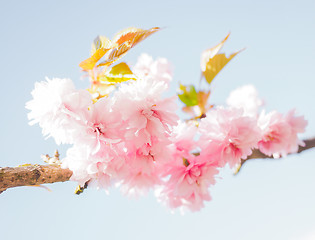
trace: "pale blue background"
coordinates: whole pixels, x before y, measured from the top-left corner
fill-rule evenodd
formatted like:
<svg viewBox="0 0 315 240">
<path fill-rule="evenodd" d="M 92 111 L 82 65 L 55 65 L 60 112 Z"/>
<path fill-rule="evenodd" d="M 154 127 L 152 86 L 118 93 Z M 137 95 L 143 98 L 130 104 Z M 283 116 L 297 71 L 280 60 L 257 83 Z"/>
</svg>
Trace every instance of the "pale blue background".
<svg viewBox="0 0 315 240">
<path fill-rule="evenodd" d="M 1 126 L 0 144 L 1 148 L 0 166 L 14 166 L 25 163 L 41 163 L 40 154 L 51 153 L 58 147 L 64 157 L 67 146 L 59 147 L 50 139 L 45 141 L 38 126 L 30 127 L 26 117 L 25 102 L 30 100 L 35 81 L 41 81 L 46 77 L 68 77 L 73 79 L 78 88 L 86 88 L 89 82 L 80 80 L 81 74 L 78 63 L 88 57 L 91 42 L 97 34 L 102 34 L 111 37 L 119 30 L 131 26 L 146 28 L 158 26 L 165 27 L 131 51 L 125 59 L 133 64 L 141 52 L 147 52 L 155 57 L 167 57 L 174 65 L 174 80 L 187 83 L 199 80 L 199 59 L 201 51 L 216 44 L 231 30 L 231 36 L 224 49 L 228 52 L 247 47 L 246 51 L 237 56 L 215 80 L 212 99 L 214 103 L 223 103 L 231 90 L 244 84 L 253 83 L 266 100 L 268 110 L 276 109 L 285 112 L 294 107 L 309 120 L 309 125 L 303 137 L 315 136 L 314 88 L 315 60 L 315 4 L 314 0 L 287 1 L 252 1 L 248 0 L 202 1 L 142 1 L 1 1 L 0 8 L 0 59 L 1 92 L 0 96 Z M 137 200 L 129 200 L 114 189 L 109 196 L 102 191 L 89 189 L 81 196 L 72 194 L 76 184 L 71 182 L 48 185 L 52 193 L 41 188 L 31 187 L 11 189 L 0 195 L 0 239 L 54 239 L 131 239 L 148 240 L 165 239 L 266 240 L 296 240 L 315 239 L 315 149 L 280 160 L 257 160 L 247 163 L 236 178 L 230 170 L 225 170 L 215 186 L 211 190 L 213 198 L 202 211 L 182 216 L 178 213 L 172 214 L 155 200 L 152 194 Z"/>
</svg>

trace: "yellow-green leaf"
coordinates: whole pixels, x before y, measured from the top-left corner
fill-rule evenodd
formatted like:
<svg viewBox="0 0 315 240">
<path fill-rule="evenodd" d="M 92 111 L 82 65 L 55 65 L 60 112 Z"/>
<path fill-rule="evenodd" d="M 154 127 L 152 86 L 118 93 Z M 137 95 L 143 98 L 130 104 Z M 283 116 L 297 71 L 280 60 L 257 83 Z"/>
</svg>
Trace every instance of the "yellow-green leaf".
<svg viewBox="0 0 315 240">
<path fill-rule="evenodd" d="M 85 60 L 78 65 L 85 71 L 92 70 L 95 66 L 98 61 L 113 47 L 112 44 L 112 43 L 109 39 L 104 36 L 99 36 L 95 38 L 93 44 L 92 42 L 91 57 Z"/>
<path fill-rule="evenodd" d="M 112 43 L 107 37 L 103 36 L 97 36 L 94 40 L 92 44 L 91 55 L 92 56 L 97 50 L 102 48 L 109 49 L 112 47 Z"/>
<path fill-rule="evenodd" d="M 131 80 L 136 80 L 136 77 L 131 70 L 128 65 L 124 62 L 122 62 L 112 67 L 110 71 L 99 77 L 100 82 L 112 82 L 117 83 L 126 81 Z"/>
<path fill-rule="evenodd" d="M 113 45 L 112 49 L 109 52 L 104 61 L 99 64 L 98 63 L 98 67 L 103 66 L 108 66 L 118 60 L 123 56 L 132 48 L 140 42 L 142 41 L 154 33 L 160 30 L 160 28 L 156 27 L 146 30 L 135 28 L 128 28 L 116 34 L 112 41 Z"/>
<path fill-rule="evenodd" d="M 192 85 L 185 86 L 185 85 L 180 84 L 180 88 L 178 90 L 178 94 L 177 94 L 180 100 L 187 106 L 193 106 L 198 105 L 198 95 L 194 86 Z"/>
<path fill-rule="evenodd" d="M 183 111 L 193 116 L 194 119 L 202 118 L 206 116 L 206 112 L 213 107 L 213 105 L 209 105 L 208 102 L 209 97 L 210 95 L 210 91 L 204 92 L 206 91 L 198 91 L 197 94 L 197 98 L 198 104 L 193 106 L 186 106 L 182 108 Z"/>
<path fill-rule="evenodd" d="M 212 58 L 220 51 L 224 44 L 226 42 L 230 35 L 230 32 L 220 43 L 213 47 L 202 52 L 201 57 L 200 63 L 201 65 L 201 69 L 203 73 L 205 71 L 207 62 Z"/>
<path fill-rule="evenodd" d="M 109 71 L 105 71 L 98 73 L 96 78 L 92 81 L 92 86 L 87 90 L 92 94 L 94 102 L 98 101 L 99 99 L 109 95 L 115 88 L 117 83 L 118 83 L 130 80 L 136 80 L 136 77 L 126 63 L 122 62 L 122 63 L 116 65 L 112 67 Z"/>
<path fill-rule="evenodd" d="M 197 93 L 198 101 L 198 105 L 200 109 L 201 114 L 205 114 L 209 108 L 212 108 L 208 106 L 208 100 L 210 95 L 210 91 L 206 92 L 202 91 L 200 91 Z"/>
<path fill-rule="evenodd" d="M 114 39 L 112 41 L 107 38 L 103 36 L 98 36 L 94 41 L 92 45 L 91 57 L 81 62 L 79 65 L 84 71 L 92 70 L 100 59 L 103 58 L 106 53 L 109 53 L 105 57 L 105 61 L 98 64 L 97 67 L 105 66 L 105 67 L 109 66 L 119 59 L 124 55 L 133 47 L 140 42 L 152 34 L 158 31 L 160 28 L 155 27 L 150 29 L 146 30 L 135 28 L 127 28 L 115 35 Z"/>
<path fill-rule="evenodd" d="M 129 67 L 125 62 L 122 62 L 112 67 L 109 73 L 109 74 L 114 75 L 120 75 L 133 74 L 133 73 Z"/>
<path fill-rule="evenodd" d="M 215 77 L 224 67 L 229 61 L 235 57 L 238 53 L 242 51 L 242 50 L 239 51 L 232 54 L 228 57 L 226 57 L 225 53 L 221 54 L 217 54 L 213 57 L 209 59 L 210 60 L 206 63 L 206 67 L 204 71 L 203 70 L 203 74 L 206 80 L 210 85 L 211 83 Z"/>
<path fill-rule="evenodd" d="M 99 48 L 101 49 L 97 49 L 93 55 L 89 58 L 81 62 L 79 65 L 84 71 L 92 70 L 96 64 L 110 49 L 104 48 Z"/>
</svg>

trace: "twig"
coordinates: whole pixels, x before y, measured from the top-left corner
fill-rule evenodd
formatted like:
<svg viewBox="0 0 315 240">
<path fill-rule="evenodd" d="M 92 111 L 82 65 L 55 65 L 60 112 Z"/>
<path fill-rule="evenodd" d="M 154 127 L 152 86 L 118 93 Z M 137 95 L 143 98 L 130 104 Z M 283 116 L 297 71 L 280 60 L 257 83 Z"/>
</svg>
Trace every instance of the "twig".
<svg viewBox="0 0 315 240">
<path fill-rule="evenodd" d="M 265 155 L 265 154 L 261 152 L 257 149 L 255 149 L 252 154 L 245 159 L 242 159 L 240 164 L 237 169 L 236 168 L 235 174 L 238 174 L 242 167 L 248 160 L 259 159 L 266 159 L 266 158 L 270 159 L 274 159 L 274 157 L 272 156 Z M 313 138 L 304 140 L 305 146 L 299 146 L 298 152 L 296 153 L 300 153 L 304 151 L 312 148 L 315 147 L 315 137 Z"/>
</svg>

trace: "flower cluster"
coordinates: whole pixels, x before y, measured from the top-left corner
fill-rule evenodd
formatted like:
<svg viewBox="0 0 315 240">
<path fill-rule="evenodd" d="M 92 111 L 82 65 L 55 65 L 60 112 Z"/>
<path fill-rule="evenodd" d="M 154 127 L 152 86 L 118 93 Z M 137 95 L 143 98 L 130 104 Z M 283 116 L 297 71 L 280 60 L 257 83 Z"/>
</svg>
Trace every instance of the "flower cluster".
<svg viewBox="0 0 315 240">
<path fill-rule="evenodd" d="M 211 199 L 209 187 L 214 184 L 219 170 L 227 164 L 231 167 L 235 167 L 252 153 L 253 149 L 258 149 L 266 155 L 283 156 L 297 151 L 301 143 L 296 134 L 304 132 L 307 123 L 303 117 L 296 116 L 294 110 L 285 115 L 275 112 L 259 112 L 262 102 L 253 86 L 246 86 L 232 92 L 227 101 L 227 106 L 220 106 L 210 109 L 200 121 L 192 121 L 180 122 L 176 112 L 176 97 L 164 98 L 164 94 L 168 89 L 172 77 L 168 60 L 161 58 L 154 61 L 149 55 L 142 55 L 132 71 L 138 79 L 118 83 L 115 91 L 96 101 L 87 90 L 77 90 L 70 79 L 50 79 L 36 84 L 32 93 L 33 99 L 25 105 L 30 111 L 28 116 L 32 124 L 38 123 L 41 127 L 44 135 L 55 139 L 57 144 L 65 143 L 74 145 L 67 151 L 67 155 L 62 161 L 62 167 L 70 169 L 73 173 L 71 179 L 83 185 L 95 186 L 107 190 L 112 186 L 119 186 L 123 192 L 130 195 L 147 193 L 150 189 L 155 190 L 158 198 L 172 208 L 185 208 L 195 211 L 204 206 L 204 202 Z"/>
</svg>

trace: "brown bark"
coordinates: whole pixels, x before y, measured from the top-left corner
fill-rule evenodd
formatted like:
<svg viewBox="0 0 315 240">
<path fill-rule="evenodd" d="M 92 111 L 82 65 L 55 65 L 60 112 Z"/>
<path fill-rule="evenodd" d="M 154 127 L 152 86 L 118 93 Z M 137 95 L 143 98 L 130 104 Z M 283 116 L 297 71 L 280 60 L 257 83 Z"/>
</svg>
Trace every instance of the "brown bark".
<svg viewBox="0 0 315 240">
<path fill-rule="evenodd" d="M 249 160 L 258 159 L 264 159 L 268 158 L 269 159 L 273 159 L 274 157 L 266 155 L 258 150 L 259 149 L 254 149 L 252 154 L 246 159 L 242 159 L 239 167 L 236 171 L 235 174 L 237 174 L 240 170 L 243 165 Z M 301 153 L 301 152 L 311 148 L 315 147 L 315 137 L 313 138 L 304 140 L 305 146 L 299 146 L 298 152 L 296 153 Z"/>
<path fill-rule="evenodd" d="M 68 169 L 62 169 L 59 164 L 40 165 L 34 164 L 36 165 L 27 165 L 16 167 L 10 167 L 0 168 L 0 193 L 6 190 L 6 189 L 21 186 L 28 186 L 44 184 L 49 183 L 61 182 L 68 181 L 72 175 L 72 171 Z M 273 158 L 262 153 L 258 150 L 254 150 L 252 154 L 246 159 L 242 161 L 239 170 L 243 164 L 249 160 L 256 159 Z M 300 145 L 298 152 L 299 153 L 308 149 L 315 147 L 315 138 L 304 140 L 306 146 L 302 147 Z"/>
<path fill-rule="evenodd" d="M 68 169 L 62 169 L 59 164 L 41 165 L 34 164 L 36 165 L 27 165 L 16 167 L 10 167 L 0 168 L 0 193 L 4 191 L 9 188 L 21 186 L 27 186 L 38 185 L 48 183 L 61 182 L 68 181 L 73 172 Z"/>
</svg>

